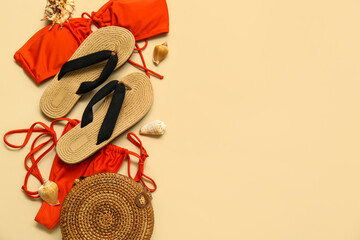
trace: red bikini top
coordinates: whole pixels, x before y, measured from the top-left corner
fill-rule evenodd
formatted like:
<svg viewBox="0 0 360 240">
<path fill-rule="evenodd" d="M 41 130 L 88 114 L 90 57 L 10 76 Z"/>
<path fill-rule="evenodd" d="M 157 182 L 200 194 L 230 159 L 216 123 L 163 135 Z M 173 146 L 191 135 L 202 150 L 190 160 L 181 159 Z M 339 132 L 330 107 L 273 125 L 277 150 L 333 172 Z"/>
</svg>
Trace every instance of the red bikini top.
<svg viewBox="0 0 360 240">
<path fill-rule="evenodd" d="M 58 23 L 49 31 L 50 25 L 45 27 L 36 33 L 15 53 L 14 58 L 27 73 L 33 78 L 37 84 L 57 74 L 63 65 L 72 55 L 79 46 L 91 32 L 91 23 L 100 28 L 106 26 L 120 26 L 126 28 L 132 32 L 137 41 L 148 38 L 163 33 L 169 32 L 169 18 L 166 0 L 110 0 L 97 11 L 91 14 L 83 13 L 81 18 L 73 18 L 63 24 L 62 30 Z M 85 15 L 89 17 L 85 19 Z"/>
</svg>

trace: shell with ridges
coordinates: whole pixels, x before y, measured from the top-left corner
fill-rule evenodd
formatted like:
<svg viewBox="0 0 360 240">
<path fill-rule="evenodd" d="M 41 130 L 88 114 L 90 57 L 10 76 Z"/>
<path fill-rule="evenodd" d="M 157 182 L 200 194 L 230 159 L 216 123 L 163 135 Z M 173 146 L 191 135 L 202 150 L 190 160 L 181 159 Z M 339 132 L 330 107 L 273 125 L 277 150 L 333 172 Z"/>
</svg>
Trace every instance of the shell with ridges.
<svg viewBox="0 0 360 240">
<path fill-rule="evenodd" d="M 74 10 L 75 4 L 74 5 L 74 0 L 48 0 L 47 4 L 45 8 L 44 17 L 42 20 L 48 20 L 52 22 L 52 26 L 48 29 L 50 29 L 55 25 L 53 24 L 59 23 L 62 29 L 62 23 L 67 22 Z"/>
<path fill-rule="evenodd" d="M 43 185 L 39 188 L 38 192 L 41 198 L 49 204 L 53 206 L 59 205 L 60 203 L 58 199 L 58 194 L 59 190 L 57 184 L 54 182 L 49 180 L 45 180 Z"/>
<path fill-rule="evenodd" d="M 148 135 L 159 136 L 164 134 L 166 129 L 166 127 L 165 123 L 159 120 L 155 120 L 145 125 L 141 128 L 139 133 L 142 135 Z"/>
</svg>

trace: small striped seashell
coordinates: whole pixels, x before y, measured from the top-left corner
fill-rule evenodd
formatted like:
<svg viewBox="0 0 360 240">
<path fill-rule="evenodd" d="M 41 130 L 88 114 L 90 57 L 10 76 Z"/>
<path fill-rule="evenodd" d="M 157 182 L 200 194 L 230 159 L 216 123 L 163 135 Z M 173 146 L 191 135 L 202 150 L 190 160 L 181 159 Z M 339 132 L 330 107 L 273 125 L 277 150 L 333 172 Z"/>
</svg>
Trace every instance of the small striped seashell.
<svg viewBox="0 0 360 240">
<path fill-rule="evenodd" d="M 166 127 L 165 123 L 159 120 L 155 120 L 145 125 L 141 128 L 139 133 L 142 135 L 146 135 L 159 136 L 164 134 L 166 129 Z"/>
</svg>

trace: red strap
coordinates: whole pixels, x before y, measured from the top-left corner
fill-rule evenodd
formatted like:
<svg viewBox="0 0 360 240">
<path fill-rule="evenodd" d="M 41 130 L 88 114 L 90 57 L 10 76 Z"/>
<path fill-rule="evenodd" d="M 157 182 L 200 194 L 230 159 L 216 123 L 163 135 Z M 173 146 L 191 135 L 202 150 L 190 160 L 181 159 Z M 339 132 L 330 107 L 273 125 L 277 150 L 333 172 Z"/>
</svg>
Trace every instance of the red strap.
<svg viewBox="0 0 360 240">
<path fill-rule="evenodd" d="M 21 148 L 25 146 L 28 142 L 33 132 L 34 133 L 41 133 L 36 137 L 31 145 L 30 152 L 26 155 L 24 163 L 27 173 L 25 177 L 24 184 L 22 188 L 28 197 L 32 198 L 40 198 L 38 191 L 32 191 L 28 190 L 27 185 L 30 174 L 37 178 L 42 185 L 44 181 L 37 165 L 42 158 L 57 144 L 57 136 L 54 130 L 54 125 L 56 122 L 64 120 L 69 122 L 66 124 L 73 124 L 74 126 L 80 122 L 79 120 L 74 120 L 66 118 L 60 118 L 51 122 L 50 127 L 41 122 L 37 122 L 31 125 L 29 129 L 21 129 L 9 131 L 4 135 L 4 142 L 9 146 L 13 148 Z M 142 145 L 141 140 L 133 133 L 129 133 L 128 138 L 134 145 L 140 148 L 140 156 L 136 153 L 129 151 L 127 152 L 128 162 L 128 173 L 129 177 L 136 181 L 141 181 L 148 190 L 152 192 L 156 190 L 157 186 L 154 180 L 148 176 L 144 174 L 144 163 L 148 155 L 145 149 Z M 18 145 L 12 144 L 7 140 L 7 136 L 16 133 L 26 133 L 25 139 L 22 144 Z M 139 158 L 138 166 L 138 170 L 134 178 L 131 176 L 130 169 L 130 154 L 138 158 Z M 51 142 L 53 143 L 35 159 L 35 154 L 41 150 L 44 147 L 50 143 Z M 37 145 L 37 141 L 41 138 L 46 135 L 50 137 L 50 138 L 43 142 Z M 149 188 L 145 182 L 146 179 L 150 181 L 155 188 Z M 29 158 L 32 163 L 30 167 L 27 163 Z M 40 125 L 40 127 L 36 126 Z"/>
<path fill-rule="evenodd" d="M 66 118 L 60 118 L 55 120 L 48 126 L 41 122 L 37 122 L 31 125 L 29 129 L 23 129 L 13 130 L 5 133 L 4 138 L 4 142 L 9 146 L 13 148 L 21 148 L 25 146 L 28 142 L 33 132 L 42 133 L 36 137 L 31 145 L 30 152 L 26 155 L 24 163 L 27 173 L 25 177 L 24 184 L 22 188 L 28 197 L 32 198 L 39 198 L 38 191 L 29 191 L 27 187 L 28 179 L 31 174 L 38 179 L 41 184 L 44 183 L 43 179 L 37 165 L 40 160 L 56 145 L 57 141 L 57 136 L 54 130 L 54 124 L 59 121 L 65 120 L 69 122 L 67 123 L 76 125 L 79 121 Z M 16 133 L 26 133 L 26 135 L 23 143 L 20 145 L 11 144 L 6 138 L 7 136 Z M 36 158 L 34 155 L 44 147 L 50 143 L 52 140 L 52 144 Z M 36 144 L 39 139 L 47 135 L 51 138 L 37 145 Z M 27 163 L 29 158 L 32 163 L 30 167 Z M 38 124 L 41 127 L 37 127 Z"/>
<path fill-rule="evenodd" d="M 85 18 L 86 15 L 90 20 L 91 18 L 91 21 L 90 26 L 92 22 L 93 24 L 94 22 L 94 25 L 98 28 L 102 27 L 101 26 L 97 24 L 97 23 L 93 21 L 94 15 L 97 13 L 93 11 L 92 10 L 91 15 L 89 13 L 85 12 L 82 13 L 81 18 Z"/>
<path fill-rule="evenodd" d="M 139 48 L 139 46 L 136 46 L 138 47 L 133 50 L 137 51 L 142 51 L 143 50 L 147 47 L 148 43 L 148 39 L 145 39 L 145 43 L 143 47 Z"/>
<path fill-rule="evenodd" d="M 142 50 L 143 50 L 147 47 L 148 43 L 148 39 L 146 39 L 145 42 L 144 46 L 140 48 L 137 42 L 135 45 L 136 45 L 135 51 L 138 51 L 139 54 L 142 62 L 143 64 L 143 66 L 140 65 L 129 59 L 128 58 L 128 62 L 135 66 L 140 68 L 144 70 L 145 70 L 146 75 L 150 78 L 150 73 L 155 76 L 159 78 L 159 79 L 163 79 L 165 77 L 147 68 L 142 52 Z"/>
<path fill-rule="evenodd" d="M 147 157 L 149 156 L 143 146 L 141 141 L 134 133 L 130 132 L 127 136 L 129 141 L 130 141 L 136 146 L 140 148 L 140 156 L 134 152 L 128 151 L 127 155 L 128 157 L 128 173 L 129 177 L 136 181 L 141 181 L 146 188 L 151 192 L 155 191 L 157 188 L 157 186 L 154 180 L 148 176 L 144 174 L 144 164 Z M 138 158 L 139 158 L 138 166 L 138 170 L 134 178 L 131 176 L 130 169 L 130 163 L 131 163 L 130 159 L 130 155 L 132 155 Z M 145 182 L 146 179 L 150 181 L 154 187 L 155 188 L 149 188 Z"/>
</svg>

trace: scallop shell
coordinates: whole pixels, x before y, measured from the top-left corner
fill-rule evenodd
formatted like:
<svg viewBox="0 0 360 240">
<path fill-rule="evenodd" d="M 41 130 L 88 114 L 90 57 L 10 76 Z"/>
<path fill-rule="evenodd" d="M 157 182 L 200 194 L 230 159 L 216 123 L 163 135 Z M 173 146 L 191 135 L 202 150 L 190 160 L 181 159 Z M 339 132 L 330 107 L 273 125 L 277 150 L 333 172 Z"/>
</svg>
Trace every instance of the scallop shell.
<svg viewBox="0 0 360 240">
<path fill-rule="evenodd" d="M 159 136 L 164 134 L 166 129 L 166 127 L 165 123 L 159 120 L 155 120 L 145 125 L 141 128 L 139 133 L 142 135 L 148 135 Z"/>
<path fill-rule="evenodd" d="M 42 20 L 48 20 L 52 22 L 52 26 L 48 29 L 50 29 L 55 25 L 53 24 L 59 23 L 62 29 L 62 23 L 67 22 L 74 10 L 75 4 L 74 5 L 74 0 L 48 0 L 47 4 L 45 8 L 44 17 Z"/>
<path fill-rule="evenodd" d="M 60 203 L 58 199 L 58 194 L 59 190 L 57 184 L 54 182 L 49 180 L 45 180 L 43 185 L 40 187 L 38 191 L 41 198 L 49 204 L 53 206 L 59 205 Z"/>
</svg>

